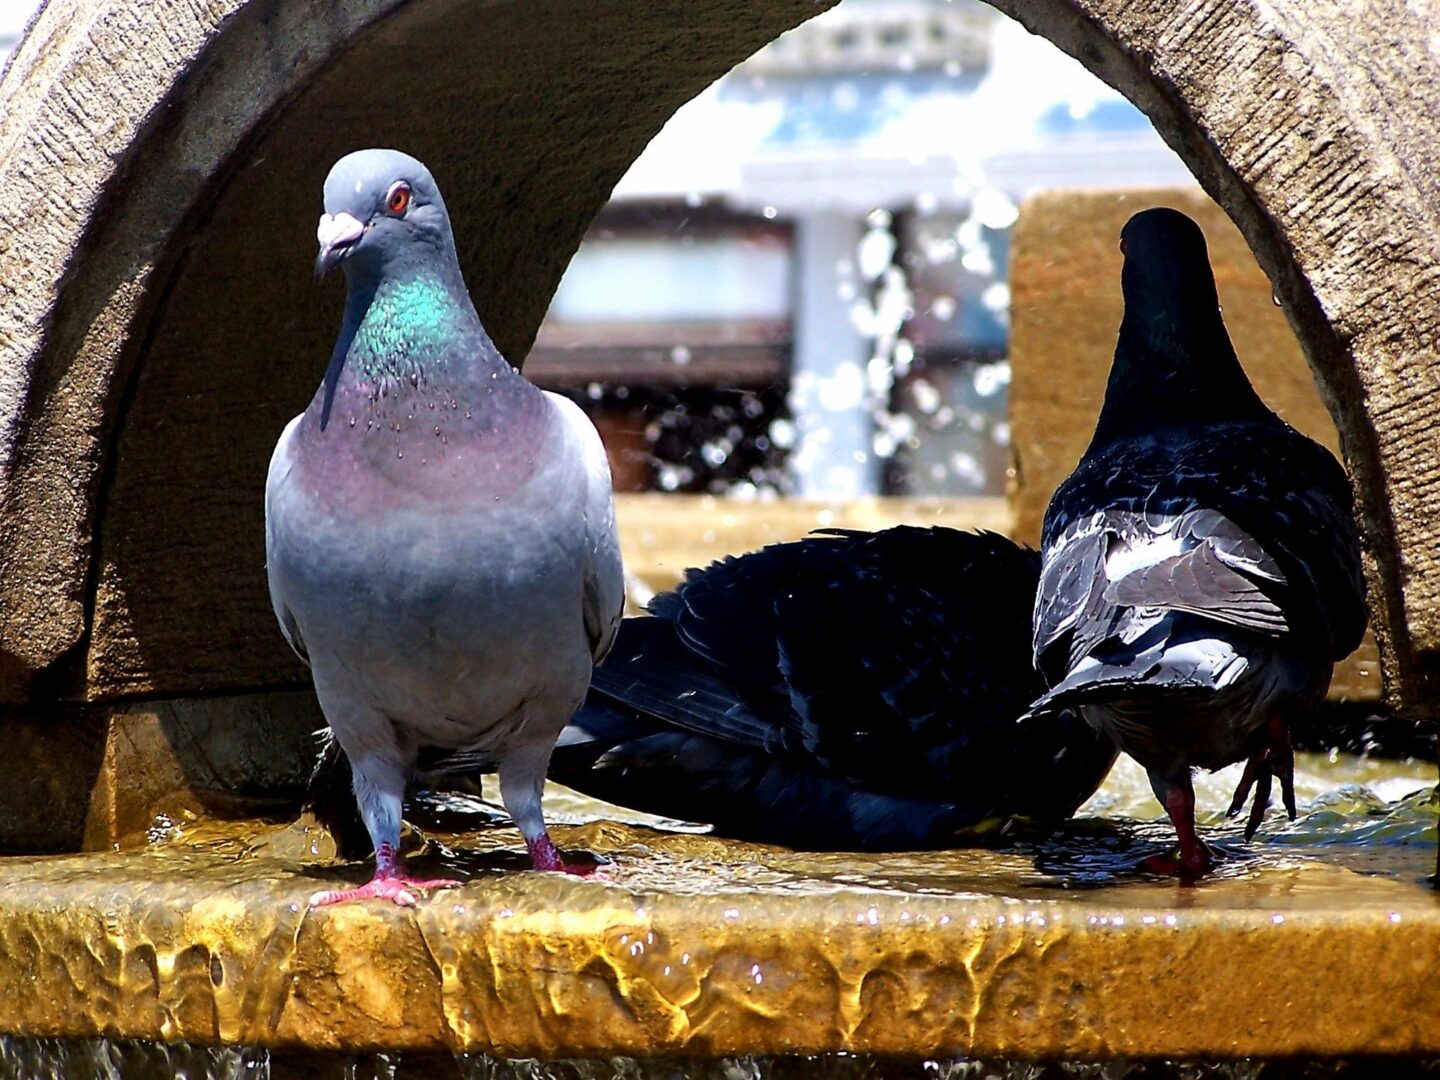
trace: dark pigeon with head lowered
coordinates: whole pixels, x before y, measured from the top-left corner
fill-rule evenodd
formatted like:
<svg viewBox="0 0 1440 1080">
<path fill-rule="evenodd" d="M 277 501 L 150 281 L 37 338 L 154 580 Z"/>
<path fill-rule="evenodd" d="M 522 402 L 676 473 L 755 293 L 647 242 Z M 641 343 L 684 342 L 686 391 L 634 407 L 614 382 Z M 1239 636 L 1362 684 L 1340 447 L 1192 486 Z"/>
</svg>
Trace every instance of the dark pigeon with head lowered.
<svg viewBox="0 0 1440 1080">
<path fill-rule="evenodd" d="M 403 794 L 422 750 L 457 753 L 498 770 L 502 794 L 538 869 L 566 869 L 546 832 L 540 802 L 545 769 L 556 737 L 585 695 L 593 664 L 609 649 L 624 601 L 607 460 L 595 429 L 574 403 L 535 388 L 499 355 L 484 329 L 464 287 L 446 207 L 426 166 L 398 151 L 371 149 L 340 158 L 326 179 L 317 273 L 342 265 L 348 282 L 343 323 L 322 382 L 307 410 L 285 428 L 273 455 L 266 487 L 267 566 L 272 603 L 285 636 L 311 668 L 321 707 L 354 772 L 354 794 L 375 851 L 376 876 L 361 889 L 317 893 L 312 904 L 372 896 L 413 905 L 417 890 L 454 882 L 419 882 L 406 877 L 398 852 Z"/>
<path fill-rule="evenodd" d="M 1033 706 L 1036 713 L 1074 707 L 1142 764 L 1179 834 L 1179 859 L 1152 859 L 1152 868 L 1192 879 L 1207 871 L 1213 858 L 1196 834 L 1191 770 L 1248 762 L 1230 814 L 1256 789 L 1246 835 L 1252 837 L 1269 803 L 1272 777 L 1278 778 L 1290 817 L 1295 814 L 1289 726 L 1312 715 L 1325 695 L 1334 663 L 1358 646 L 1366 620 L 1360 553 L 1347 477 L 1330 452 L 1285 424 L 1260 400 L 1243 372 L 1223 323 L 1203 235 L 1193 220 L 1161 207 L 1132 216 L 1122 232 L 1124 317 L 1095 435 L 1077 468 L 1056 492 L 1046 512 L 1042 542 L 1043 568 L 1032 628 L 1035 660 L 1051 687 Z"/>
<path fill-rule="evenodd" d="M 1100 784 L 1117 754 L 1114 746 L 1069 711 L 1015 722 L 1044 686 L 1029 659 L 1029 618 L 1040 565 L 1037 555 L 993 534 L 901 527 L 875 533 L 840 531 L 769 547 L 689 572 L 684 584 L 650 604 L 654 616 L 626 619 L 611 654 L 597 670 L 586 703 L 560 738 L 550 776 L 585 793 L 640 810 L 712 825 L 723 836 L 818 850 L 897 850 L 947 847 L 990 840 L 1016 818 L 1047 826 L 1070 815 Z"/>
</svg>

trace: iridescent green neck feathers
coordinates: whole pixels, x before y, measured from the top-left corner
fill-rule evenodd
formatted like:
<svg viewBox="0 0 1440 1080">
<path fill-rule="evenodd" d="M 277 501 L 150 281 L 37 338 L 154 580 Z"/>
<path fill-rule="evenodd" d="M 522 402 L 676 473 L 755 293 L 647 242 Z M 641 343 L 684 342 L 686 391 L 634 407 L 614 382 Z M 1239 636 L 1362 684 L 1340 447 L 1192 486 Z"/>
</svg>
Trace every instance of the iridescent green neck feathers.
<svg viewBox="0 0 1440 1080">
<path fill-rule="evenodd" d="M 434 364 L 447 365 L 459 361 L 471 352 L 455 345 L 467 342 L 477 327 L 477 319 L 466 297 L 457 297 L 438 276 L 422 273 L 403 281 L 387 281 L 380 283 L 364 308 L 347 349 L 344 363 L 358 381 L 382 381 L 387 378 L 406 379 L 427 373 Z"/>
</svg>

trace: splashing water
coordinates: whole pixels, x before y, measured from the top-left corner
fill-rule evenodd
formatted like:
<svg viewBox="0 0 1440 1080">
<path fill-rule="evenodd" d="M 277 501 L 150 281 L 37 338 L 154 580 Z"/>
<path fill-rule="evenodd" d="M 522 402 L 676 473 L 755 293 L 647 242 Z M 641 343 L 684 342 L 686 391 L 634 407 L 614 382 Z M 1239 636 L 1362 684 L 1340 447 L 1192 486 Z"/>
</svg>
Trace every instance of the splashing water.
<svg viewBox="0 0 1440 1080">
<path fill-rule="evenodd" d="M 1278 1073 L 1274 1064 L 1250 1060 L 1219 1062 L 1034 1062 L 955 1058 L 907 1061 L 846 1054 L 782 1057 L 750 1056 L 707 1059 L 500 1059 L 474 1053 L 451 1056 L 379 1054 L 367 1055 L 286 1053 L 257 1048 L 208 1048 L 117 1040 L 64 1040 L 0 1037 L 0 1076 L 65 1080 L 350 1080 L 805 1080 L 1144 1080 L 1258 1080 Z M 1374 1075 L 1375 1062 L 1290 1059 L 1277 1075 L 1298 1080 L 1356 1080 Z M 1406 1060 L 1403 1075 L 1410 1078 L 1440 1076 L 1440 1062 Z"/>
</svg>

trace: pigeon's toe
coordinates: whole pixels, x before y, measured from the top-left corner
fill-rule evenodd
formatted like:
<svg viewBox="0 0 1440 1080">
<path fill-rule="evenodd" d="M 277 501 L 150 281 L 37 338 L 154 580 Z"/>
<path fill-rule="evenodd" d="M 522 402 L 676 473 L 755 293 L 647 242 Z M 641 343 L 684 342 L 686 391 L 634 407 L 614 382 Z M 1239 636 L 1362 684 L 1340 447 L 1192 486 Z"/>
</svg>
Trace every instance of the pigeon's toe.
<svg viewBox="0 0 1440 1080">
<path fill-rule="evenodd" d="M 536 871 L 565 873 L 574 876 L 608 880 L 596 863 L 567 863 L 547 833 L 542 832 L 536 839 L 527 842 L 527 848 Z"/>
<path fill-rule="evenodd" d="M 1226 816 L 1232 817 L 1240 811 L 1254 788 L 1254 795 L 1245 831 L 1246 840 L 1253 839 L 1270 805 L 1273 779 L 1279 779 L 1282 801 L 1290 820 L 1295 820 L 1297 813 L 1294 780 L 1294 754 L 1286 725 L 1276 718 L 1269 724 L 1269 741 L 1249 757 Z"/>
<path fill-rule="evenodd" d="M 1226 817 L 1234 817 L 1244 806 L 1253 791 L 1253 798 L 1245 829 L 1246 840 L 1252 839 L 1270 805 L 1274 765 L 1268 747 L 1255 753 L 1247 760 L 1245 768 L 1230 805 L 1226 812 Z"/>
<path fill-rule="evenodd" d="M 387 900 L 400 906 L 411 907 L 416 906 L 419 896 L 428 891 L 461 886 L 463 882 L 452 879 L 417 879 L 404 874 L 391 876 L 377 876 L 366 884 L 357 888 L 342 890 L 324 890 L 313 893 L 309 900 L 310 907 L 319 907 L 356 900 L 375 899 Z"/>
</svg>

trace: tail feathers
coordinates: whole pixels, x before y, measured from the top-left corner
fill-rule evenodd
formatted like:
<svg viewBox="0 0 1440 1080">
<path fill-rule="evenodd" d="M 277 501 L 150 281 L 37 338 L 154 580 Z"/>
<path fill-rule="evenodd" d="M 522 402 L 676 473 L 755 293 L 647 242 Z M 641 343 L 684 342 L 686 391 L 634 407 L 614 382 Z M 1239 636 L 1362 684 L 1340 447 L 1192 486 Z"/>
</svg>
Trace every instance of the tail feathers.
<svg viewBox="0 0 1440 1080">
<path fill-rule="evenodd" d="M 1032 704 L 1024 718 L 1055 713 L 1063 708 L 1098 702 L 1133 701 L 1180 694 L 1214 695 L 1231 687 L 1249 671 L 1251 659 L 1233 643 L 1217 638 L 1191 637 L 1166 641 L 1146 649 L 1108 661 L 1089 656 L 1082 659 L 1067 675 Z"/>
<path fill-rule="evenodd" d="M 321 748 L 307 786 L 303 809 L 311 813 L 334 838 L 340 857 L 350 859 L 359 859 L 371 854 L 371 841 L 356 804 L 350 763 L 328 727 L 320 733 Z"/>
</svg>

